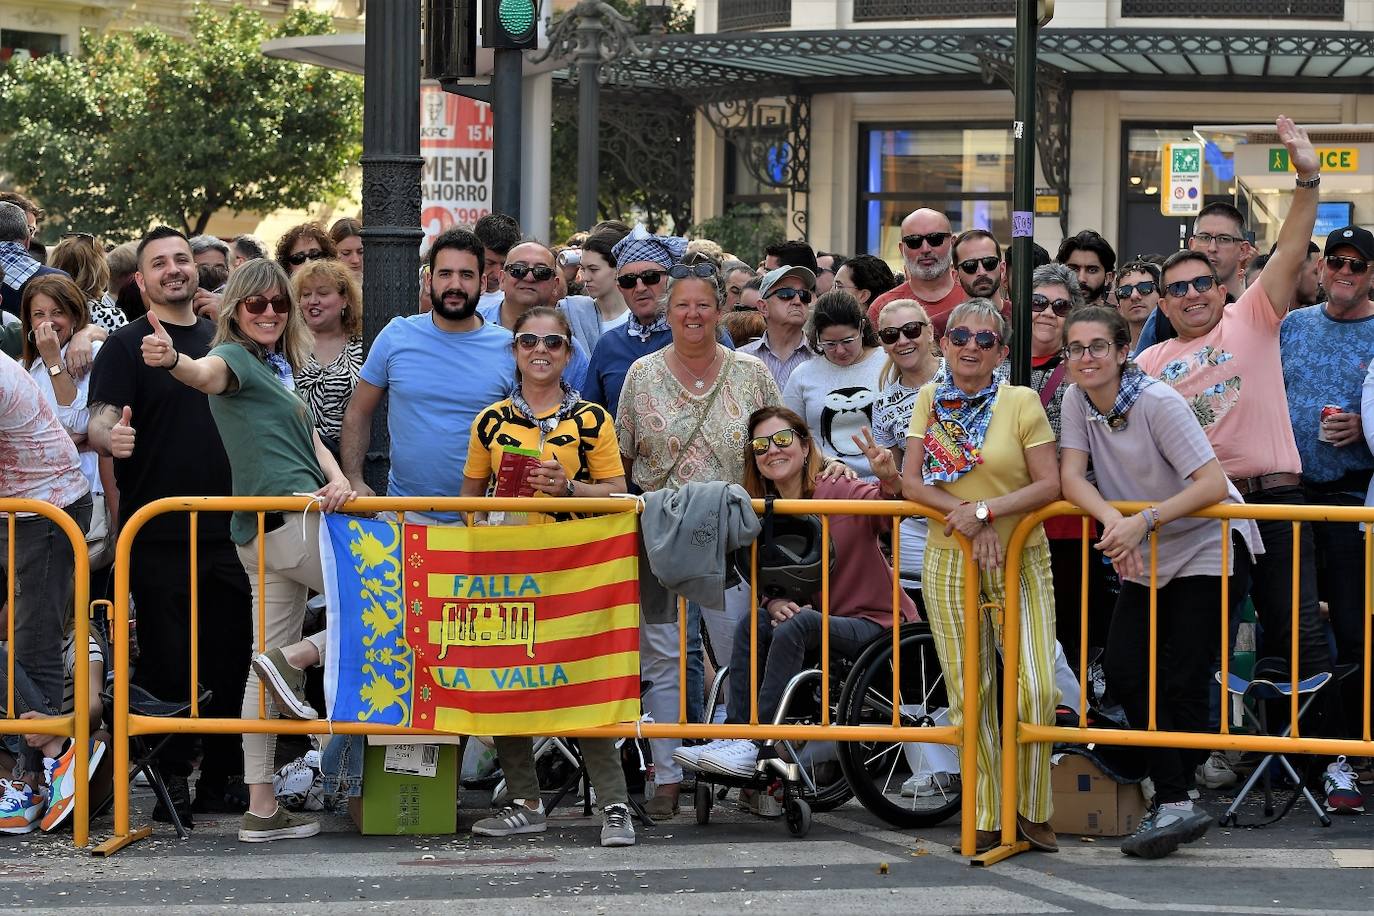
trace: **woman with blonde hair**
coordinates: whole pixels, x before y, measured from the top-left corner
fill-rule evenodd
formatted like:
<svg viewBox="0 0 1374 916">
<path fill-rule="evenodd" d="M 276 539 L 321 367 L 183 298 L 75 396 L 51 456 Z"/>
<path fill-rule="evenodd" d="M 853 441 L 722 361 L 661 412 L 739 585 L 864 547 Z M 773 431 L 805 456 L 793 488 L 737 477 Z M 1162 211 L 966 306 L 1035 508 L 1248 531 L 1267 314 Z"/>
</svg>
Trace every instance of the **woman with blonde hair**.
<svg viewBox="0 0 1374 916">
<path fill-rule="evenodd" d="M 50 266 L 66 272 L 81 291 L 85 299 L 91 322 L 111 332 L 126 324 L 128 320 L 109 293 L 111 273 L 106 254 L 101 250 L 94 236 L 87 233 L 74 233 L 65 236 L 54 249 L 50 261 Z"/>
<path fill-rule="evenodd" d="M 291 277 L 291 284 L 306 324 L 312 333 L 314 344 L 306 364 L 295 371 L 294 377 L 298 393 L 311 409 L 316 429 L 325 445 L 337 458 L 342 418 L 357 383 L 363 362 L 361 289 L 354 274 L 343 261 L 317 260 L 306 264 Z"/>
<path fill-rule="evenodd" d="M 233 496 L 284 496 L 311 493 L 325 512 L 333 512 L 356 495 L 312 425 L 307 407 L 295 390 L 294 375 L 309 361 L 313 339 L 284 271 L 274 262 L 259 259 L 246 262 L 231 275 L 219 309 L 216 332 L 209 354 L 197 360 L 179 353 L 154 313 L 147 314 L 154 332 L 144 337 L 141 351 L 146 364 L 168 370 L 177 380 L 206 394 L 232 468 Z M 308 590 L 324 591 L 316 513 L 265 513 L 262 531 L 264 568 L 259 571 L 259 529 L 255 512 L 236 512 L 230 520 L 230 533 L 253 590 L 255 645 L 284 646 L 301 639 Z M 318 834 L 319 824 L 278 807 L 273 792 L 275 735 L 244 734 L 245 779 L 251 798 L 239 832 L 240 841 L 259 842 Z M 259 718 L 260 681 L 256 666 L 248 679 L 241 712 L 244 719 Z M 268 707 L 291 712 L 272 702 Z"/>
</svg>

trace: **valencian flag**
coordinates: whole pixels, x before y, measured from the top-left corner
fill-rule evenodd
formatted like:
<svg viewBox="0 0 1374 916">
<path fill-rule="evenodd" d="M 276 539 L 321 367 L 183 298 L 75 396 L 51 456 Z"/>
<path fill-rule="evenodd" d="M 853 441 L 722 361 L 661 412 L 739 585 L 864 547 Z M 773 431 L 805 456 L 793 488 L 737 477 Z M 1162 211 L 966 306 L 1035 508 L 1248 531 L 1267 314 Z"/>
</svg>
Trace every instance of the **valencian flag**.
<svg viewBox="0 0 1374 916">
<path fill-rule="evenodd" d="M 470 527 L 410 526 L 331 513 L 320 527 L 328 609 L 325 685 L 329 718 L 471 734 L 531 734 L 632 721 L 638 717 L 640 691 L 638 581 L 635 513 L 624 513 L 541 525 Z"/>
</svg>

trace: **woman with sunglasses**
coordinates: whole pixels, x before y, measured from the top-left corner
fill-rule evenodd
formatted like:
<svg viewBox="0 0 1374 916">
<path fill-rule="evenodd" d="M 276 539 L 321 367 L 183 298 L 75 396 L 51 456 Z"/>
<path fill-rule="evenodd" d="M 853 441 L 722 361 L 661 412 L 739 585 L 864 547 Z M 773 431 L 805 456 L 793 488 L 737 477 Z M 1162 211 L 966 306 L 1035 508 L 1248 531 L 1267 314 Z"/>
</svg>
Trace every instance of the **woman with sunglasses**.
<svg viewBox="0 0 1374 916">
<path fill-rule="evenodd" d="M 1137 346 L 1146 323 L 1158 307 L 1160 296 L 1160 275 L 1158 265 L 1146 261 L 1134 261 L 1119 268 L 1114 291 L 1116 307 L 1124 319 L 1129 330 L 1131 352 Z"/>
<path fill-rule="evenodd" d="M 585 401 L 561 379 L 571 355 L 572 328 L 562 310 L 537 306 L 521 314 L 513 324 L 516 387 L 510 396 L 478 413 L 472 427 L 461 495 L 484 496 L 495 482 L 506 449 L 513 446 L 539 452 L 543 458 L 526 479 L 527 495 L 563 497 L 605 497 L 625 490 L 625 480 L 612 419 L 604 407 Z M 498 736 L 494 741 L 512 801 L 497 814 L 478 821 L 472 828 L 477 835 L 502 836 L 542 832 L 547 828 L 530 737 Z M 603 811 L 602 846 L 632 846 L 636 840 L 628 808 L 626 784 L 615 739 L 581 739 L 582 754 Z M 561 517 L 521 512 L 518 522 L 539 524 Z"/>
<path fill-rule="evenodd" d="M 811 359 L 796 367 L 788 378 L 782 399 L 789 408 L 806 419 L 809 428 L 816 432 L 816 446 L 826 455 L 843 460 L 863 478 L 873 480 L 873 472 L 863 451 L 854 445 L 854 438 L 862 428 L 871 427 L 874 402 L 881 387 L 879 379 L 885 359 L 877 334 L 857 299 L 846 292 L 832 290 L 816 300 L 807 331 L 810 345 L 823 359 Z"/>
<path fill-rule="evenodd" d="M 1210 666 L 1219 648 L 1222 575 L 1232 576 L 1237 561 L 1231 558 L 1223 572 L 1219 521 L 1186 517 L 1216 503 L 1239 504 L 1243 500 L 1227 478 L 1189 404 L 1180 394 L 1141 371 L 1128 357 L 1129 330 L 1121 314 L 1107 308 L 1089 307 L 1069 317 L 1062 339 L 1073 382 L 1064 400 L 1061 477 L 1064 496 L 1087 511 L 1103 525 L 1099 545 L 1123 579 L 1107 635 L 1105 666 L 1113 697 L 1123 705 L 1130 726 L 1144 728 L 1148 717 L 1150 681 L 1151 601 L 1150 534 L 1157 531 L 1158 656 L 1169 661 L 1159 666 L 1156 713 L 1159 730 L 1190 732 L 1208 731 Z M 1156 789 L 1154 806 L 1120 848 L 1125 854 L 1156 859 L 1202 837 L 1213 820 L 1190 801 L 1195 768 L 1191 753 L 1174 748 L 1139 748 Z M 1234 552 L 1260 550 L 1259 533 L 1253 521 L 1236 519 L 1231 524 L 1239 539 Z M 1125 517 L 1110 500 L 1149 503 L 1143 511 Z M 1234 602 L 1243 597 L 1246 589 L 1232 585 L 1229 594 Z"/>
<path fill-rule="evenodd" d="M 876 444 L 867 427 L 854 436 L 853 447 L 862 450 L 880 483 L 820 476 L 825 460 L 803 418 L 786 407 L 769 406 L 756 410 L 749 418 L 749 438 L 744 447 L 744 487 L 754 499 L 774 496 L 784 499 L 871 499 L 900 498 L 903 481 L 892 453 Z M 830 580 L 829 641 L 833 657 L 856 658 L 865 646 L 893 625 L 892 570 L 878 542 L 891 532 L 888 516 L 832 516 L 829 528 L 834 550 L 834 572 Z M 764 598 L 752 619 L 748 614 L 737 623 L 731 650 L 727 724 L 747 724 L 750 720 L 750 680 L 751 628 L 757 626 L 759 722 L 772 723 L 789 679 L 804 669 L 804 654 L 821 646 L 821 601 L 818 593 L 802 604 L 786 598 Z M 753 775 L 759 747 L 749 739 L 723 739 L 677 752 L 678 761 L 696 769 L 742 777 Z M 915 621 L 916 609 L 908 595 L 899 595 L 902 620 Z"/>
<path fill-rule="evenodd" d="M 274 262 L 255 258 L 233 272 L 224 291 L 210 352 L 198 360 L 179 352 L 153 312 L 147 316 L 154 332 L 144 337 L 141 351 L 146 365 L 167 369 L 177 380 L 210 396 L 210 408 L 231 465 L 234 496 L 288 496 L 310 493 L 324 512 L 334 512 L 356 495 L 312 425 L 309 409 L 294 388 L 293 373 L 306 366 L 312 338 L 285 272 Z M 230 533 L 254 594 L 254 644 L 271 648 L 295 644 L 301 637 L 308 592 L 324 592 L 317 513 L 266 513 L 263 520 L 264 569 L 259 569 L 259 528 L 256 513 L 236 511 L 230 520 Z M 245 775 L 250 800 L 239 834 L 240 841 L 257 842 L 313 836 L 320 823 L 279 808 L 273 793 L 275 734 L 249 734 L 243 736 Z M 259 718 L 260 669 L 257 657 L 248 679 L 241 709 L 243 719 Z M 270 710 L 300 718 L 296 704 L 310 710 L 301 697 L 283 698 L 272 683 Z"/>
<path fill-rule="evenodd" d="M 279 241 L 276 247 L 275 256 L 278 263 L 289 276 L 309 261 L 324 259 L 336 259 L 338 255 L 337 246 L 328 233 L 317 223 L 309 222 L 292 227 Z"/>
<path fill-rule="evenodd" d="M 952 534 L 956 531 L 970 539 L 980 576 L 980 603 L 1005 607 L 1008 584 L 1005 579 L 1006 545 L 1021 516 L 1049 504 L 1060 495 L 1055 438 L 1039 398 L 1032 389 L 998 383 L 994 370 L 1007 356 L 1007 323 L 991 300 L 973 299 L 954 307 L 942 342 L 947 368 L 946 380 L 924 386 L 913 409 L 903 470 L 904 496 L 945 514 L 945 524 L 930 527 L 922 578 L 924 604 L 944 674 L 953 723 L 962 723 L 964 556 Z M 1052 725 L 1059 694 L 1055 679 L 1054 600 L 1050 556 L 1043 530 L 1037 528 L 1026 544 L 1017 588 L 1021 597 L 1020 706 L 1024 722 Z M 980 615 L 979 724 L 976 843 L 981 852 L 999 841 L 1001 759 L 992 624 L 987 612 Z M 1052 806 L 1048 744 L 1026 744 L 1019 751 L 1018 833 L 1039 850 L 1056 851 L 1057 841 L 1049 823 Z"/>
</svg>

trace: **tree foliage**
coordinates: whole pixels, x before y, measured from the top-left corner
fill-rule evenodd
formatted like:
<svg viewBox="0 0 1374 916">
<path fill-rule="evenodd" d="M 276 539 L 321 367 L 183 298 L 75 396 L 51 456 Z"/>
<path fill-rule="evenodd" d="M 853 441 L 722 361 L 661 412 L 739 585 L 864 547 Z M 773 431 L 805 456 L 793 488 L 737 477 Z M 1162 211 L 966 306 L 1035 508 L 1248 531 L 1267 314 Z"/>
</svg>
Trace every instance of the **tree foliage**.
<svg viewBox="0 0 1374 916">
<path fill-rule="evenodd" d="M 347 193 L 346 173 L 361 153 L 362 81 L 351 75 L 264 57 L 259 47 L 268 38 L 331 33 L 329 16 L 296 9 L 273 27 L 257 13 L 235 6 L 221 16 L 206 7 L 195 8 L 189 40 L 183 41 L 152 27 L 104 35 L 83 33 L 80 58 L 53 55 L 15 65 L 0 73 L 0 166 L 49 211 L 48 231 L 82 230 L 113 239 L 132 238 L 157 221 L 199 234 L 217 211 L 250 212 L 302 207 Z"/>
</svg>

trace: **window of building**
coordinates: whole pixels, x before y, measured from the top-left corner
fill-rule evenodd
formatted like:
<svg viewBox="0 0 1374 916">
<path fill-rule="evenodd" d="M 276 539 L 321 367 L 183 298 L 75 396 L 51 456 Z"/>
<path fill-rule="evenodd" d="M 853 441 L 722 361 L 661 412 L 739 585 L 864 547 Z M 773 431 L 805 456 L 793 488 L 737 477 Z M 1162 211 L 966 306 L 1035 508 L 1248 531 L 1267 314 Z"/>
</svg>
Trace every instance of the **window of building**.
<svg viewBox="0 0 1374 916">
<path fill-rule="evenodd" d="M 1165 254 L 1180 248 L 1192 226 L 1192 218 L 1166 217 L 1159 212 L 1163 145 L 1172 142 L 1200 142 L 1191 124 L 1144 124 L 1127 122 L 1122 124 L 1122 178 L 1119 240 L 1115 240 L 1119 263 L 1142 254 Z M 1224 137 L 1204 144 L 1203 205 L 1217 201 L 1236 202 L 1236 181 L 1233 143 Z M 1245 200 L 1237 203 L 1244 214 L 1248 211 Z"/>
<path fill-rule="evenodd" d="M 988 229 L 1003 241 L 1010 238 L 1013 179 L 1013 140 L 1007 129 L 990 125 L 938 126 L 906 125 L 861 125 L 857 250 L 897 261 L 901 221 L 909 212 L 925 206 L 943 211 L 948 217 L 955 233 L 971 228 Z"/>
<path fill-rule="evenodd" d="M 746 214 L 776 213 L 785 220 L 788 207 L 788 197 L 785 190 L 761 182 L 750 171 L 738 146 L 729 140 L 725 141 L 724 198 L 724 212 Z"/>
<path fill-rule="evenodd" d="M 12 29 L 0 29 L 0 64 L 40 57 L 50 54 L 59 54 L 63 52 L 63 35 Z"/>
</svg>

